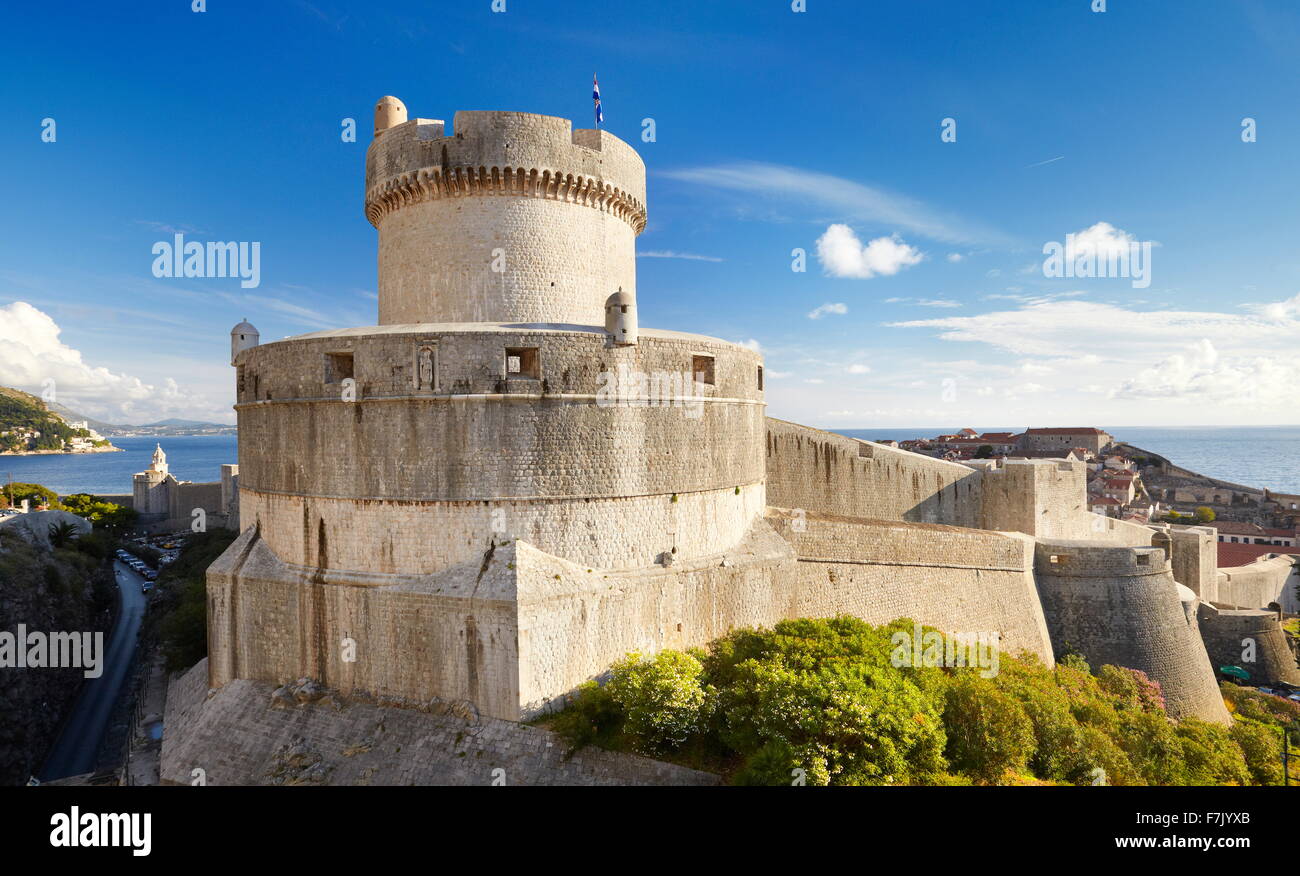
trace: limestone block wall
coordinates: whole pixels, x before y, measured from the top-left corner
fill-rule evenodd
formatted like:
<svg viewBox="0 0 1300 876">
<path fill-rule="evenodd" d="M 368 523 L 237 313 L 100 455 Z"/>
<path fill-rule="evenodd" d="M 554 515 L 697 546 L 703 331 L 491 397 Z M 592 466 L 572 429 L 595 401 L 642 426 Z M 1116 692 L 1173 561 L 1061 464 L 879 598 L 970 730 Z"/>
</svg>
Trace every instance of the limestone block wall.
<svg viewBox="0 0 1300 876">
<path fill-rule="evenodd" d="M 715 339 L 670 332 L 644 331 L 637 346 L 611 348 L 597 328 L 420 325 L 326 332 L 252 348 L 238 354 L 241 524 L 257 523 L 276 556 L 297 564 L 372 572 L 427 573 L 478 555 L 490 540 L 510 535 L 531 540 L 541 549 L 583 564 L 608 568 L 642 567 L 676 548 L 678 559 L 716 552 L 737 541 L 766 504 L 763 491 L 761 359 L 750 350 Z M 610 377 L 617 374 L 689 376 L 706 367 L 711 381 L 689 397 L 638 390 L 611 404 Z M 532 350 L 533 377 L 506 375 L 508 351 Z"/>
<path fill-rule="evenodd" d="M 1300 600 L 1296 598 L 1295 585 L 1300 578 L 1300 568 L 1295 557 L 1288 555 L 1281 555 L 1268 559 L 1261 559 L 1244 566 L 1228 568 L 1218 570 L 1216 604 L 1224 608 L 1253 609 L 1266 608 L 1271 604 L 1276 604 L 1288 613 L 1300 613 Z"/>
<path fill-rule="evenodd" d="M 1229 720 L 1197 625 L 1195 610 L 1185 610 L 1164 551 L 1154 547 L 1123 547 L 1076 541 L 1039 542 L 1035 549 L 1035 569 L 1039 595 L 1054 649 L 1058 655 L 1069 650 L 1079 651 L 1095 667 L 1108 663 L 1140 670 L 1161 684 L 1169 713 L 1176 717 L 1191 715 L 1225 724 Z"/>
<path fill-rule="evenodd" d="M 1088 511 L 1086 500 L 1086 466 L 1082 463 L 1059 460 L 1028 460 L 1008 459 L 1001 465 L 984 472 L 980 528 L 1003 531 L 1014 531 L 1045 538 L 1096 538 L 1102 535 L 1101 522 Z"/>
<path fill-rule="evenodd" d="M 981 501 L 981 474 L 967 467 L 767 417 L 766 424 L 766 465 L 768 502 L 774 506 L 814 512 L 874 519 L 937 523 L 974 527 L 979 525 Z"/>
<path fill-rule="evenodd" d="M 1229 610 L 1203 604 L 1198 607 L 1199 625 L 1212 666 L 1239 666 L 1250 673 L 1250 682 L 1258 684 L 1279 681 L 1300 685 L 1300 669 L 1275 612 L 1260 610 Z"/>
<path fill-rule="evenodd" d="M 886 623 L 900 617 L 909 617 L 950 632 L 1001 633 L 1001 649 L 1008 652 L 1030 651 L 1052 666 L 1053 650 L 1033 579 L 1032 540 L 1023 536 L 946 526 L 869 520 L 772 508 L 768 520 L 795 547 L 799 560 L 798 599 L 794 616 L 819 618 L 845 612 L 873 623 Z"/>
<path fill-rule="evenodd" d="M 573 130 L 569 119 L 513 112 L 457 112 L 449 136 L 442 121 L 416 118 L 381 132 L 367 150 L 365 214 L 379 230 L 379 307 L 381 324 L 491 321 L 601 323 L 605 297 L 619 289 L 635 294 L 635 237 L 645 226 L 645 166 L 633 148 L 604 130 Z"/>
<path fill-rule="evenodd" d="M 571 499 L 538 497 L 487 501 L 431 501 L 298 496 L 241 489 L 241 515 L 245 525 L 258 525 L 265 539 L 285 561 L 300 565 L 371 573 L 426 574 L 481 557 L 492 542 L 522 537 L 542 550 L 599 569 L 635 568 L 659 563 L 666 552 L 679 560 L 710 555 L 738 542 L 766 505 L 761 483 L 740 487 L 669 495 Z"/>
<path fill-rule="evenodd" d="M 711 558 L 621 572 L 589 569 L 544 553 L 521 541 L 496 544 L 479 559 L 426 576 L 383 576 L 328 572 L 284 564 L 250 526 L 208 571 L 209 675 L 214 688 L 239 678 L 275 683 L 308 676 L 346 693 L 358 691 L 421 703 L 433 698 L 472 701 L 483 714 L 515 720 L 545 711 L 579 684 L 599 674 L 630 651 L 701 645 L 739 625 L 769 624 L 798 614 L 797 584 L 792 550 L 760 518 L 742 544 Z"/>
<path fill-rule="evenodd" d="M 651 654 L 667 648 L 682 649 L 701 646 L 741 626 L 770 626 L 781 619 L 837 613 L 828 605 L 810 606 L 802 599 L 792 548 L 760 518 L 744 541 L 717 557 L 676 563 L 672 567 L 603 572 L 587 570 L 519 543 L 517 548 L 519 632 L 519 674 L 521 713 L 527 717 L 560 705 L 559 698 L 587 680 L 599 676 L 630 651 Z"/>
<path fill-rule="evenodd" d="M 340 576 L 281 563 L 251 526 L 207 571 L 210 685 L 217 687 L 238 678 L 284 683 L 307 675 L 344 692 L 360 691 L 423 702 L 433 697 L 474 702 L 483 713 L 514 719 L 518 717 L 518 660 L 513 551 L 487 554 L 478 562 L 447 569 L 440 576 L 397 581 L 372 578 L 368 587 L 355 576 Z"/>
<path fill-rule="evenodd" d="M 1217 550 L 1215 530 L 1205 527 L 1174 527 L 1166 524 L 1152 527 L 1152 544 L 1165 548 L 1170 557 L 1173 574 L 1176 581 L 1192 590 L 1204 603 L 1217 601 Z"/>
</svg>

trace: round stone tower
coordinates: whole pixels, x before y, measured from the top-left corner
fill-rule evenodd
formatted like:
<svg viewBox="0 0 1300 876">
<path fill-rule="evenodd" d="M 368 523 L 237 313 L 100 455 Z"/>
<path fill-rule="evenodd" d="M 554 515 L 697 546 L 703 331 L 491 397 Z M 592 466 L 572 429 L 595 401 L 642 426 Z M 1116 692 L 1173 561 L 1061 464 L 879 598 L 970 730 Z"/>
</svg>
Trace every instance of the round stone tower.
<svg viewBox="0 0 1300 876">
<path fill-rule="evenodd" d="M 374 140 L 367 153 L 365 211 L 379 234 L 379 325 L 323 331 L 261 344 L 245 322 L 231 336 L 238 391 L 240 539 L 209 570 L 210 680 L 318 678 L 331 685 L 412 699 L 463 698 L 500 717 L 524 715 L 632 650 L 700 642 L 715 632 L 707 585 L 748 607 L 747 594 L 793 554 L 764 539 L 764 406 L 759 353 L 716 338 L 637 326 L 634 241 L 646 221 L 644 164 L 630 146 L 602 131 L 573 131 L 568 120 L 514 112 L 459 112 L 450 137 L 439 120 L 407 119 L 402 102 L 386 97 L 376 104 Z M 602 613 L 592 600 L 618 597 L 627 607 Z M 357 660 L 343 660 L 334 642 L 356 641 Z"/>
<path fill-rule="evenodd" d="M 605 299 L 617 288 L 635 296 L 635 237 L 645 228 L 645 167 L 635 150 L 604 130 L 573 130 L 568 119 L 516 112 L 456 112 L 450 136 L 441 120 L 406 119 L 405 107 L 395 98 L 384 98 L 376 108 L 376 135 L 367 152 L 365 213 L 379 232 L 378 287 L 380 324 L 471 322 L 602 324 Z"/>
<path fill-rule="evenodd" d="M 1169 715 L 1179 718 L 1190 715 L 1218 723 L 1230 723 L 1197 622 L 1198 599 L 1190 589 L 1176 583 L 1165 551 L 1158 547 L 1132 547 L 1084 541 L 1041 541 L 1035 547 L 1035 578 L 1054 651 L 1059 655 L 1072 650 L 1081 652 L 1095 670 L 1106 663 L 1141 671 L 1161 685 Z"/>
</svg>

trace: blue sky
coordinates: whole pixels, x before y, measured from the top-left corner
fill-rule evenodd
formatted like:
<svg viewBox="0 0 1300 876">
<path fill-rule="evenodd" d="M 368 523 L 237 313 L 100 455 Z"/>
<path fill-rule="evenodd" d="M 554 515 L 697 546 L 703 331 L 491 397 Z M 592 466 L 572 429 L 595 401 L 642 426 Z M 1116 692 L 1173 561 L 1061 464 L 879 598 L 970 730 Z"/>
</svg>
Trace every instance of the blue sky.
<svg viewBox="0 0 1300 876">
<path fill-rule="evenodd" d="M 267 339 L 375 321 L 375 233 L 362 214 L 362 174 L 374 100 L 396 94 L 415 116 L 448 120 L 460 109 L 511 109 L 563 116 L 590 127 L 590 74 L 599 73 L 607 129 L 636 146 L 647 163 L 649 225 L 638 241 L 641 324 L 697 332 L 760 346 L 767 359 L 769 414 L 829 428 L 1078 424 L 1155 425 L 1295 423 L 1300 356 L 1300 176 L 1293 167 L 1300 136 L 1300 8 L 1285 0 L 1108 0 L 1102 13 L 1089 0 L 811 1 L 797 14 L 788 1 L 615 3 L 508 0 L 501 14 L 486 0 L 429 3 L 213 2 L 196 14 L 187 0 L 125 4 L 69 3 L 6 13 L 0 71 L 0 203 L 0 383 L 39 392 L 53 378 L 61 403 L 119 423 L 174 416 L 233 421 L 228 328 L 246 315 Z M 261 285 L 244 290 L 237 279 L 155 279 L 151 246 L 177 231 L 191 239 L 261 242 Z M 1149 280 L 1044 277 L 1044 245 L 1073 235 L 1100 254 L 1150 242 Z M 357 120 L 357 142 L 341 140 L 342 119 Z M 956 142 L 943 142 L 943 119 L 955 120 Z M 806 271 L 791 270 L 795 248 L 806 251 Z M 654 118 L 656 141 L 642 141 L 644 118 Z M 45 118 L 55 120 L 55 142 L 41 140 Z M 1245 118 L 1255 119 L 1255 142 L 1242 141 Z"/>
</svg>

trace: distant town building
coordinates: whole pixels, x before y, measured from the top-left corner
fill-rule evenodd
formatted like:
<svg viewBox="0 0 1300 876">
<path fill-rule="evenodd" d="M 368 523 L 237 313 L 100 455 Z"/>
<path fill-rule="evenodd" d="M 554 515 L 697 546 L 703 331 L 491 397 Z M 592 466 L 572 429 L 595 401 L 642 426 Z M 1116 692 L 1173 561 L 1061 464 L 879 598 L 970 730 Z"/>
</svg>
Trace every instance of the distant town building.
<svg viewBox="0 0 1300 876">
<path fill-rule="evenodd" d="M 1085 448 L 1090 455 L 1098 455 L 1114 441 L 1113 436 L 1100 429 L 1088 427 L 1029 428 L 1020 438 L 1020 449 L 1035 451 L 1066 450 L 1076 447 Z"/>
</svg>

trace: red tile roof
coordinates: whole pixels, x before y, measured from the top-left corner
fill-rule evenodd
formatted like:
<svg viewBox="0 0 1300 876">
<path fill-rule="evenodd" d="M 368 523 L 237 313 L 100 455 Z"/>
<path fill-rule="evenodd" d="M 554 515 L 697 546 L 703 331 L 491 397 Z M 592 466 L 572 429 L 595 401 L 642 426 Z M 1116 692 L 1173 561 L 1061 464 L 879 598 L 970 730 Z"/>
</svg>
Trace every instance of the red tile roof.
<svg viewBox="0 0 1300 876">
<path fill-rule="evenodd" d="M 1091 427 L 1068 427 L 1064 428 L 1028 428 L 1026 434 L 1045 435 L 1097 435 L 1106 434 L 1102 430 Z"/>
<path fill-rule="evenodd" d="M 1212 525 L 1221 533 L 1225 533 L 1239 535 L 1248 535 L 1252 536 L 1263 537 L 1265 533 L 1264 529 L 1256 524 L 1229 520 L 1215 521 Z"/>
<path fill-rule="evenodd" d="M 1219 542 L 1217 546 L 1217 565 L 1221 568 L 1229 568 L 1249 564 L 1259 557 L 1269 554 L 1285 554 L 1300 555 L 1300 547 L 1240 544 Z"/>
</svg>

